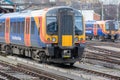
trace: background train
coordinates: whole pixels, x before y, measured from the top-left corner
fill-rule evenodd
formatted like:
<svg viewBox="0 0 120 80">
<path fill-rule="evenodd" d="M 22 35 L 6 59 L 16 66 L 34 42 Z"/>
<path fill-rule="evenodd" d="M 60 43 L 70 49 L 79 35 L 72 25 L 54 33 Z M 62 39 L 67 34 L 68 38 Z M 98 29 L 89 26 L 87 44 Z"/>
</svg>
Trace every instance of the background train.
<svg viewBox="0 0 120 80">
<path fill-rule="evenodd" d="M 47 62 L 64 63 L 68 63 L 71 65 L 72 65 L 77 61 L 79 61 L 82 57 L 85 45 L 85 31 L 83 17 L 81 13 L 77 10 L 69 7 L 55 7 L 53 8 L 46 9 L 31 11 L 25 11 L 12 13 L 6 14 L 0 16 L 0 50 L 3 51 L 8 54 L 17 54 L 27 56 L 32 58 L 38 61 L 43 62 Z"/>
<path fill-rule="evenodd" d="M 85 25 L 86 25 L 86 34 L 87 38 L 91 40 L 93 38 L 99 39 L 99 40 L 103 41 L 110 40 L 114 42 L 115 40 L 119 39 L 120 34 L 120 30 L 119 23 L 117 21 L 111 20 L 108 20 L 104 21 L 87 21 Z"/>
</svg>

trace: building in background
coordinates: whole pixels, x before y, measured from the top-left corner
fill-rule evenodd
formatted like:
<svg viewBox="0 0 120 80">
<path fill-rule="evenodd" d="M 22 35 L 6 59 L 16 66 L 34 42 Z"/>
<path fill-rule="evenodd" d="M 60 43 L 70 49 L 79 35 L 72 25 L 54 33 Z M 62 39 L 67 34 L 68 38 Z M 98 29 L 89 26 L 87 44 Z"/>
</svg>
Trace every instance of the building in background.
<svg viewBox="0 0 120 80">
<path fill-rule="evenodd" d="M 6 0 L 1 0 L 0 3 L 0 13 L 4 13 L 13 12 L 14 10 L 14 6 L 10 4 L 13 4 L 5 1 Z M 6 5 L 5 6 L 5 4 L 6 4 Z M 8 7 L 8 5 L 9 5 L 9 6 Z"/>
<path fill-rule="evenodd" d="M 99 0 L 79 0 L 80 2 L 85 3 L 99 3 Z"/>
<path fill-rule="evenodd" d="M 84 17 L 85 21 L 94 20 L 100 20 L 100 15 L 94 12 L 94 10 L 80 10 L 80 13 L 81 11 Z"/>
</svg>

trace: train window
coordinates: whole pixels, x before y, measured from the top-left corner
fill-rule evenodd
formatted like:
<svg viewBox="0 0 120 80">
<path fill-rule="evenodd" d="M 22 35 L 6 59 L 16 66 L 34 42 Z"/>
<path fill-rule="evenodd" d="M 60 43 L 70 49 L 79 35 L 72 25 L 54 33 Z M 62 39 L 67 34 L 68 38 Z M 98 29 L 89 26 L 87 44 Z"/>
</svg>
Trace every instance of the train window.
<svg viewBox="0 0 120 80">
<path fill-rule="evenodd" d="M 107 24 L 104 26 L 106 26 L 106 30 L 110 29 L 109 28 L 109 23 L 105 23 Z"/>
<path fill-rule="evenodd" d="M 23 22 L 25 21 L 21 22 L 21 30 L 20 30 L 23 35 L 24 31 L 24 26 L 25 22 Z"/>
<path fill-rule="evenodd" d="M 55 34 L 58 30 L 57 21 L 56 17 L 51 17 L 47 16 L 47 30 L 48 34 Z"/>
<path fill-rule="evenodd" d="M 2 22 L 2 30 L 4 33 L 5 29 L 5 24 L 6 23 Z"/>
<path fill-rule="evenodd" d="M 89 24 L 85 24 L 86 28 L 91 29 L 93 28 L 93 24 L 91 23 Z"/>
<path fill-rule="evenodd" d="M 118 30 L 119 29 L 119 25 L 118 22 L 113 23 L 115 24 L 115 30 Z"/>
<path fill-rule="evenodd" d="M 0 25 L 0 32 L 3 32 L 2 29 L 3 31 L 2 27 L 3 29 L 2 24 L 1 22 Z"/>
<path fill-rule="evenodd" d="M 10 32 L 11 30 L 11 33 L 13 33 L 14 25 L 14 23 L 12 21 L 10 27 L 11 25 L 10 29 L 11 28 Z"/>
<path fill-rule="evenodd" d="M 35 21 L 32 21 L 31 24 L 31 34 L 34 34 L 35 32 Z"/>
<path fill-rule="evenodd" d="M 17 33 L 20 34 L 20 22 L 17 22 L 17 28 L 16 26 L 17 29 Z"/>
<path fill-rule="evenodd" d="M 100 25 L 98 24 L 97 23 L 97 28 L 100 29 Z"/>
<path fill-rule="evenodd" d="M 76 16 L 75 19 L 75 34 L 82 34 L 83 33 L 82 30 L 83 32 L 83 28 L 82 17 L 80 16 Z"/>
<path fill-rule="evenodd" d="M 13 30 L 13 33 L 16 33 L 16 22 L 13 22 L 13 28 L 14 26 Z"/>
</svg>

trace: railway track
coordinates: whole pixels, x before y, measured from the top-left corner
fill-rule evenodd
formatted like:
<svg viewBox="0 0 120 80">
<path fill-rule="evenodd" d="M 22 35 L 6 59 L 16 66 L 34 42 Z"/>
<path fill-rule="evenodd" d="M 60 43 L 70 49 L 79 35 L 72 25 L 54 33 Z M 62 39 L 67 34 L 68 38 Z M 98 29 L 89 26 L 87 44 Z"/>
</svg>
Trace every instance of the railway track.
<svg viewBox="0 0 120 80">
<path fill-rule="evenodd" d="M 95 41 L 87 41 L 87 44 L 85 45 L 89 46 L 87 45 L 96 46 L 94 45 L 99 46 L 104 45 L 102 46 L 106 45 L 104 46 L 110 46 L 118 48 L 120 48 L 120 42 L 107 42 Z"/>
<path fill-rule="evenodd" d="M 120 65 L 120 63 L 119 56 L 115 56 L 115 55 L 103 52 L 91 50 L 89 49 L 90 50 L 86 49 L 85 52 L 85 54 L 84 58 L 90 59 L 103 61 L 116 64 Z"/>
<path fill-rule="evenodd" d="M 89 75 L 94 75 L 98 76 L 112 80 L 119 80 L 120 78 L 120 77 L 115 75 L 109 74 L 99 71 L 88 69 L 84 67 L 74 65 L 73 67 L 64 68 L 63 66 L 62 70 L 60 66 L 48 65 L 44 65 L 43 63 L 44 68 L 49 69 L 50 66 L 50 70 L 51 69 L 55 68 L 54 69 L 58 71 L 56 72 L 61 71 L 68 73 L 66 74 L 71 74 L 76 75 L 80 77 L 81 77 L 81 73 L 78 72 L 84 71 L 82 73 L 82 74 L 85 73 L 89 73 Z M 32 65 L 32 61 L 31 64 L 29 60 L 29 62 L 25 61 L 22 62 L 21 60 L 21 63 L 17 63 L 17 64 L 14 69 L 16 70 L 14 71 L 20 71 L 21 72 L 25 71 L 24 73 L 26 73 L 24 74 L 29 73 L 28 75 L 32 74 L 33 77 L 33 73 L 31 73 L 29 72 L 34 72 L 36 75 L 37 73 L 37 78 L 38 76 L 38 74 L 46 75 L 50 77 L 51 78 L 52 76 L 52 79 L 42 79 L 45 80 L 72 80 L 72 79 L 65 77 L 56 75 L 58 76 L 55 76 L 55 74 L 51 74 L 50 72 L 50 75 L 47 71 L 47 73 L 36 68 L 35 69 L 35 65 L 33 64 L 34 67 L 28 66 L 28 65 Z M 8 63 L 6 63 L 2 62 L 1 64 L 0 62 L 0 65 L 3 64 L 6 66 L 8 66 Z M 10 67 L 12 66 L 14 65 L 10 65 Z M 16 61 L 18 60 L 16 59 L 15 59 Z M 27 70 L 27 72 L 26 71 L 24 70 Z M 35 74 L 34 76 L 36 77 Z M 24 65 L 25 63 L 26 65 Z M 21 64 L 22 63 L 24 64 Z"/>
<path fill-rule="evenodd" d="M 102 48 L 96 47 L 96 45 L 101 45 L 101 44 L 103 45 L 102 42 L 101 43 L 100 42 L 97 42 L 96 44 L 95 42 L 90 42 L 90 43 L 87 43 L 87 46 L 85 50 L 85 57 L 89 59 L 93 59 L 93 60 L 100 60 L 100 61 L 105 61 L 106 62 L 117 64 L 120 65 L 120 52 L 114 51 L 112 49 L 110 50 Z M 114 43 L 110 43 L 109 46 Z M 104 43 L 104 46 L 106 43 Z M 95 44 L 94 44 L 95 43 Z"/>
<path fill-rule="evenodd" d="M 47 72 L 47 74 L 45 71 L 39 70 L 37 68 L 26 66 L 28 65 L 19 64 L 16 66 L 21 67 L 24 69 L 25 69 L 36 72 L 37 74 L 48 75 L 54 79 L 55 80 L 74 80 L 66 77 L 60 76 L 53 74 Z"/>
<path fill-rule="evenodd" d="M 99 76 L 104 78 L 106 78 L 102 80 L 108 80 L 106 79 L 111 80 L 120 80 L 120 76 L 114 75 L 107 73 L 105 73 L 101 71 L 97 70 L 93 70 L 94 68 L 93 66 L 93 69 L 88 68 L 88 65 L 82 65 L 82 66 L 78 64 L 73 65 L 75 66 L 70 67 L 65 65 L 61 66 L 58 66 L 57 68 L 61 68 L 62 66 L 63 69 L 67 69 L 68 72 L 73 74 L 76 73 L 76 75 L 81 76 L 80 74 L 82 74 L 79 72 L 83 71 L 81 72 L 85 74 L 87 73 L 89 75 L 94 76 L 92 77 L 97 76 L 98 77 Z M 55 67 L 56 69 L 56 65 Z M 91 78 L 90 80 L 92 80 Z M 96 80 L 97 80 L 97 79 L 96 78 Z M 100 80 L 101 80 L 101 79 L 100 78 Z"/>
<path fill-rule="evenodd" d="M 74 66 L 72 68 L 70 68 L 70 70 L 68 72 L 72 73 L 72 70 L 71 69 L 73 69 L 74 71 L 78 71 L 79 72 L 79 71 L 83 71 L 88 73 L 97 75 L 102 77 L 108 78 L 112 80 L 119 80 L 120 79 L 120 76 L 111 75 L 106 73 L 103 73 L 98 71 L 90 70 L 90 69 L 87 69 L 82 67 L 76 67 L 76 66 Z M 26 68 L 30 70 L 33 70 L 32 68 L 28 68 L 29 66 L 23 65 L 23 64 L 18 64 L 19 67 Z M 35 73 L 36 72 L 39 73 L 39 71 L 37 69 L 34 68 Z M 55 68 L 58 68 L 59 71 L 59 67 L 55 67 Z M 63 80 L 63 79 L 59 79 L 59 80 Z M 68 80 L 67 78 L 66 80 Z M 58 80 L 58 79 L 57 79 Z"/>
<path fill-rule="evenodd" d="M 120 76 L 117 76 L 109 74 L 103 72 L 92 70 L 81 67 L 73 67 L 78 71 L 84 71 L 88 73 L 93 74 L 104 77 L 108 78 L 112 80 L 120 80 Z"/>
<path fill-rule="evenodd" d="M 19 74 L 22 74 L 24 75 L 25 78 L 25 75 L 31 77 L 27 80 L 73 80 L 72 79 L 65 77 L 63 77 L 53 74 L 43 71 L 37 70 L 39 69 L 31 68 L 31 67 L 20 64 L 16 65 L 12 65 L 6 62 L 1 62 L 0 60 L 0 66 L 1 66 L 5 69 L 0 69 L 0 75 L 7 78 L 9 80 L 23 80 L 21 78 L 23 77 L 19 77 L 20 75 Z M 12 74 L 17 74 L 19 75 L 17 76 Z M 5 80 L 4 78 L 3 80 Z M 24 79 L 26 80 L 28 79 Z"/>
<path fill-rule="evenodd" d="M 97 47 L 98 46 L 102 46 L 100 45 L 105 46 L 103 45 L 108 46 L 120 48 L 120 43 L 115 44 L 117 43 L 112 43 L 108 42 L 110 43 L 106 42 L 107 43 L 103 42 L 97 42 L 99 41 L 95 42 L 97 41 L 93 42 L 89 41 L 89 43 L 88 41 L 86 45 L 87 49 L 88 49 L 92 51 L 96 51 L 98 53 L 99 52 L 101 54 L 105 54 L 105 56 L 109 56 L 113 57 L 120 58 L 120 52 L 118 50 L 118 52 L 112 49 L 108 49 L 110 50 L 106 49 Z"/>
<path fill-rule="evenodd" d="M 91 59 L 90 58 L 95 60 L 96 59 L 100 60 L 101 61 L 105 61 L 110 63 L 119 64 L 120 66 L 120 62 L 118 59 L 118 61 L 114 59 L 110 58 L 111 57 L 119 58 L 118 53 L 114 52 L 114 53 L 111 52 L 111 50 L 105 50 L 94 47 L 90 45 L 87 46 L 87 47 L 89 50 L 85 50 L 87 54 L 86 58 L 87 58 Z M 87 73 L 90 75 L 94 75 L 98 76 L 112 80 L 120 80 L 120 76 L 110 74 L 102 72 L 98 70 L 97 71 L 95 70 L 83 67 L 74 65 L 72 68 L 66 70 L 66 69 L 63 70 L 59 67 L 53 66 L 55 65 L 49 65 L 51 66 L 56 69 L 58 70 L 56 71 L 62 71 L 68 73 L 66 74 L 71 74 L 76 75 L 81 77 L 81 74 Z M 18 63 L 16 66 L 17 67 L 23 69 L 21 70 L 20 71 L 21 72 L 25 73 L 23 74 L 31 75 L 26 73 L 29 73 L 29 71 L 33 73 L 31 73 L 32 75 L 32 76 L 40 78 L 37 76 L 41 74 L 46 76 L 46 75 L 50 77 L 52 79 L 43 79 L 46 80 L 72 80 L 72 79 L 65 77 L 58 76 L 60 77 L 57 76 L 59 75 L 55 76 L 55 74 L 47 74 L 46 72 L 38 70 L 37 68 L 28 66 L 23 64 Z M 48 66 L 46 65 L 45 65 L 48 69 L 49 64 Z M 113 55 L 113 54 L 117 54 L 117 56 Z M 27 70 L 27 72 L 23 72 L 23 71 Z M 80 72 L 80 71 L 84 71 L 81 73 Z M 18 70 L 19 72 L 19 70 L 18 68 L 16 71 Z M 35 74 L 34 76 L 33 74 L 34 72 Z M 89 51 L 90 49 L 92 51 Z M 6 66 L 8 64 L 7 62 Z M 67 71 L 64 71 L 65 70 Z"/>
<path fill-rule="evenodd" d="M 23 72 L 19 71 L 18 70 L 15 70 L 17 67 L 14 66 L 15 67 L 11 66 L 10 64 L 3 62 L 0 61 L 0 65 L 1 67 L 0 67 L 0 75 L 4 77 L 3 80 L 6 80 L 7 79 L 7 80 L 21 80 L 21 79 L 25 79 L 25 78 L 22 77 L 23 75 L 30 78 L 26 78 L 26 79 L 29 79 L 32 80 L 34 78 L 34 79 L 38 77 L 31 76 L 24 74 Z M 21 77 L 20 76 L 21 76 Z M 6 78 L 6 79 L 5 78 Z"/>
</svg>

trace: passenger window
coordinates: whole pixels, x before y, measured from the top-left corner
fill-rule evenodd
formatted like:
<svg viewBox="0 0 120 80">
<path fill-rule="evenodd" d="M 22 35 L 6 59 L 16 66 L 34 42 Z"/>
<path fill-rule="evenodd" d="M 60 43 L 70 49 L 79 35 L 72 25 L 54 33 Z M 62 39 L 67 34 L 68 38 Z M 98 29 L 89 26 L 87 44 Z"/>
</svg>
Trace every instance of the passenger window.
<svg viewBox="0 0 120 80">
<path fill-rule="evenodd" d="M 3 21 L 2 26 L 3 31 L 2 29 L 3 33 L 5 30 L 5 23 Z"/>
<path fill-rule="evenodd" d="M 1 30 L 3 30 L 2 27 L 2 23 L 0 23 L 0 32 L 4 32 Z"/>
<path fill-rule="evenodd" d="M 34 34 L 35 32 L 35 21 L 32 21 L 31 24 L 31 34 Z"/>
<path fill-rule="evenodd" d="M 22 22 L 21 23 L 21 33 L 24 34 L 24 24 L 26 23 Z"/>
<path fill-rule="evenodd" d="M 13 33 L 16 33 L 16 22 L 13 22 L 13 28 L 14 26 L 13 30 Z"/>
<path fill-rule="evenodd" d="M 11 21 L 11 28 L 10 26 L 11 30 L 10 29 L 11 33 L 13 33 L 14 25 L 13 21 L 12 23 Z"/>
<path fill-rule="evenodd" d="M 20 22 L 17 22 L 17 33 L 20 34 Z"/>
</svg>

